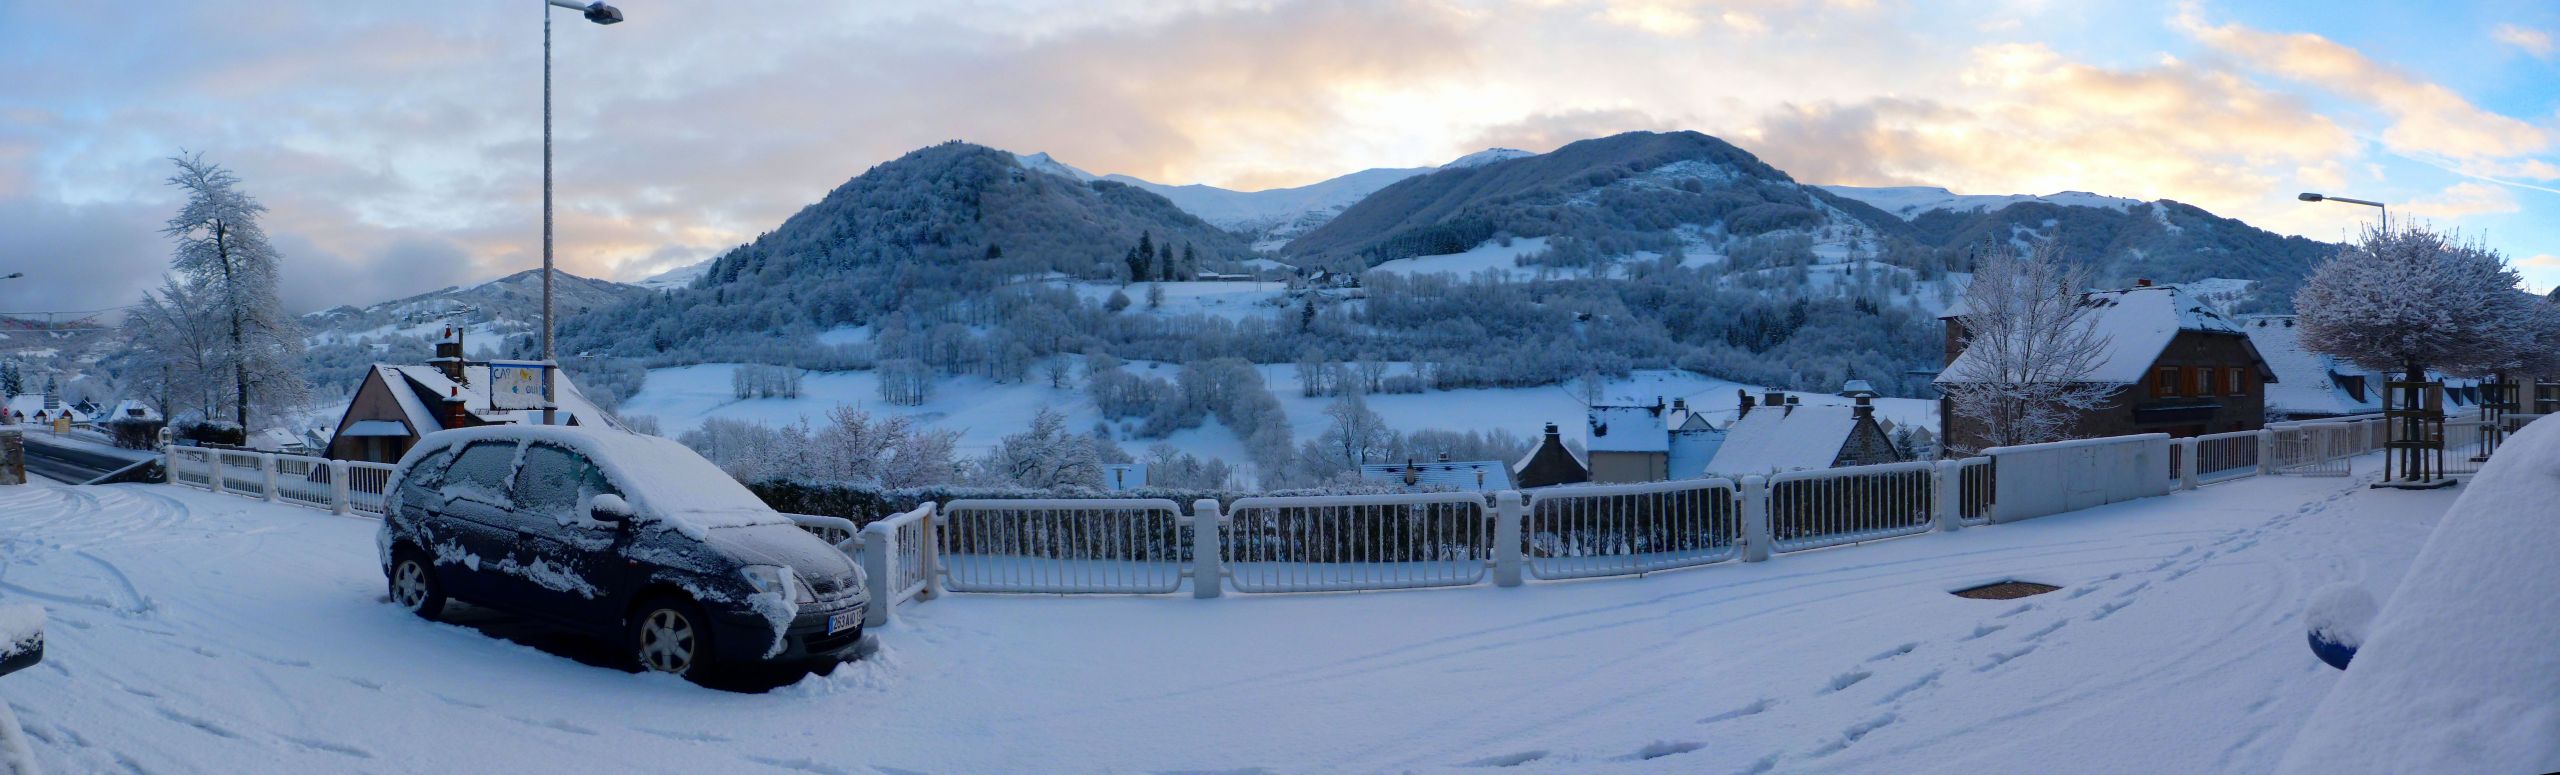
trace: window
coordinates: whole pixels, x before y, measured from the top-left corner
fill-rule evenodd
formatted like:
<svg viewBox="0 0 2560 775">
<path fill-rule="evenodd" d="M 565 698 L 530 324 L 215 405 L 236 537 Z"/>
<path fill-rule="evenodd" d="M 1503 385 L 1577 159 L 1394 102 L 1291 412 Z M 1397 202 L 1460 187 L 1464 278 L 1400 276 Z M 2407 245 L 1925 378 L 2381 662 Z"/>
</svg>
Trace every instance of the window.
<svg viewBox="0 0 2560 775">
<path fill-rule="evenodd" d="M 453 457 L 449 449 L 432 453 L 408 468 L 402 476 L 399 488 L 404 506 L 431 505 L 437 502 L 430 497 L 441 481 L 444 465 Z"/>
<path fill-rule="evenodd" d="M 2194 371 L 2195 382 L 2192 394 L 2199 397 L 2207 397 L 2215 394 L 2215 379 L 2217 370 L 2212 367 L 2201 367 Z"/>
<path fill-rule="evenodd" d="M 515 483 L 514 494 L 515 506 L 529 521 L 539 523 L 547 520 L 556 525 L 584 524 L 587 516 L 578 509 L 593 494 L 612 492 L 619 494 L 608 482 L 600 469 L 584 456 L 554 444 L 535 443 L 528 446 Z"/>
<path fill-rule="evenodd" d="M 2161 366 L 2156 369 L 2153 385 L 2153 396 L 2158 397 L 2171 397 L 2179 395 L 2180 381 L 2182 377 L 2179 367 L 2173 366 Z"/>
<path fill-rule="evenodd" d="M 2245 369 L 2231 369 L 2226 371 L 2227 377 L 2227 394 L 2233 396 L 2242 396 L 2246 394 L 2247 383 Z"/>
<path fill-rule="evenodd" d="M 440 487 L 448 496 L 461 497 L 494 506 L 506 507 L 507 481 L 516 456 L 517 444 L 513 442 L 479 442 L 466 447 L 446 471 Z"/>
</svg>

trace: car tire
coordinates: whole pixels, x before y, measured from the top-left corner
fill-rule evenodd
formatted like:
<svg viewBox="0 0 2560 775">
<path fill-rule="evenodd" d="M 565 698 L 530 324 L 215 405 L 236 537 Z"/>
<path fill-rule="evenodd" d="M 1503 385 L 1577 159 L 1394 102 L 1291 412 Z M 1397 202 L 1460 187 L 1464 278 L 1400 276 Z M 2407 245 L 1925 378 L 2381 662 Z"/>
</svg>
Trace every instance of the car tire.
<svg viewBox="0 0 2560 775">
<path fill-rule="evenodd" d="M 626 625 L 625 652 L 640 670 L 672 674 L 691 680 L 699 680 L 714 674 L 715 667 L 711 642 L 710 621 L 699 605 L 681 597 L 662 595 L 644 601 L 634 609 Z"/>
<path fill-rule="evenodd" d="M 386 576 L 391 601 L 422 618 L 432 621 L 441 618 L 448 601 L 433 564 L 418 550 L 405 548 L 394 555 L 393 564 Z"/>
</svg>

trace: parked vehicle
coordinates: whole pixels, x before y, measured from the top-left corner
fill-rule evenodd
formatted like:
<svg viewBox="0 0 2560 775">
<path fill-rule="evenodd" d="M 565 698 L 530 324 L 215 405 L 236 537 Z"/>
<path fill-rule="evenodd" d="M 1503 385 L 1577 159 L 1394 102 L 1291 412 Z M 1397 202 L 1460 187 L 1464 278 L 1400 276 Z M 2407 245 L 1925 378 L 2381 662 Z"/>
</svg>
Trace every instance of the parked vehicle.
<svg viewBox="0 0 2560 775">
<path fill-rule="evenodd" d="M 433 432 L 401 458 L 378 539 L 392 601 L 425 618 L 437 618 L 449 599 L 487 606 L 620 639 L 626 654 L 643 669 L 697 677 L 727 665 L 840 661 L 855 655 L 869 598 L 862 572 L 850 557 L 773 510 L 716 466 L 674 441 L 609 429 L 503 425 Z"/>
<path fill-rule="evenodd" d="M 45 618 L 43 608 L 31 605 L 0 605 L 0 677 L 41 663 L 44 655 L 44 630 Z"/>
</svg>

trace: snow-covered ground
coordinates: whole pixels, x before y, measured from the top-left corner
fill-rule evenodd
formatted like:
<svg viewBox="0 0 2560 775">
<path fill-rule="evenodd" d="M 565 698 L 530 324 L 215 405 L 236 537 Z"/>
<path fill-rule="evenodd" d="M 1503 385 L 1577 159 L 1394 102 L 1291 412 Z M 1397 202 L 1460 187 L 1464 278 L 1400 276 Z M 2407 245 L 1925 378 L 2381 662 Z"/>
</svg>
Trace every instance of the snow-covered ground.
<svg viewBox="0 0 2560 775">
<path fill-rule="evenodd" d="M 960 432 L 959 449 L 965 454 L 983 454 L 1003 437 L 1028 429 L 1031 418 L 1044 406 L 1066 413 L 1069 429 L 1090 430 L 1100 418 L 1099 411 L 1081 388 L 1054 389 L 1038 376 L 1025 383 L 996 383 L 979 376 L 939 380 L 923 406 L 906 407 L 880 402 L 875 372 L 812 372 L 803 380 L 801 398 L 735 399 L 730 377 L 734 364 L 713 364 L 651 370 L 642 390 L 623 403 L 622 414 L 655 416 L 665 434 L 678 435 L 716 416 L 780 426 L 805 418 L 818 423 L 837 405 L 913 417 L 929 427 Z M 1578 438 L 1585 424 L 1585 406 L 1577 385 L 1532 388 L 1472 389 L 1367 397 L 1370 408 L 1398 430 L 1505 430 L 1530 439 L 1548 422 L 1556 422 L 1569 438 Z M 1603 403 L 1645 404 L 1682 397 L 1722 422 L 1731 420 L 1738 388 L 1760 394 L 1762 389 L 1679 371 L 1638 371 L 1603 388 Z M 1293 365 L 1264 365 L 1259 370 L 1288 415 L 1295 439 L 1312 439 L 1329 427 L 1324 411 L 1334 399 L 1303 397 Z M 1209 425 L 1175 434 L 1164 441 L 1195 455 L 1214 455 L 1240 465 L 1247 460 L 1237 435 L 1210 421 Z M 1877 402 L 1881 418 L 1935 429 L 1934 401 L 1887 398 Z M 1175 366 L 1140 362 L 1127 367 L 1135 373 L 1172 379 Z M 1847 404 L 1849 399 L 1817 394 L 1795 394 L 1814 404 Z M 1154 440 L 1123 439 L 1134 453 Z"/>
<path fill-rule="evenodd" d="M 2455 492 L 2373 491 L 2348 478 L 2265 478 L 2024 522 L 1638 578 L 1420 592 L 1227 598 L 956 595 L 903 609 L 875 659 L 754 696 L 584 664 L 551 651 L 586 654 L 486 619 L 481 628 L 422 622 L 385 603 L 371 521 L 162 485 L 0 487 L 0 604 L 36 602 L 50 609 L 48 660 L 0 685 L 48 772 L 714 771 L 807 773 L 1472 771 L 1506 764 L 1525 772 L 2264 772 L 2340 675 L 2312 659 L 2296 611 L 2312 589 L 2351 579 L 2386 597 Z M 2008 577 L 2061 585 L 2062 591 L 2010 603 L 1959 599 L 1945 591 Z"/>
</svg>

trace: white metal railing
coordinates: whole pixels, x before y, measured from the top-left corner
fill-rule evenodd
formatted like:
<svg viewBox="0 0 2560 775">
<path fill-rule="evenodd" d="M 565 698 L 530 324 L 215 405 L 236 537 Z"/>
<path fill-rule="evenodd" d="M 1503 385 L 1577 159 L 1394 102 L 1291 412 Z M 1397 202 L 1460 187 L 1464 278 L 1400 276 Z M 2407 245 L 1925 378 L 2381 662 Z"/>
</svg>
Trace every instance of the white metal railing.
<svg viewBox="0 0 2560 775">
<path fill-rule="evenodd" d="M 270 457 L 274 473 L 275 489 L 279 500 L 296 504 L 326 509 L 333 508 L 339 501 L 336 489 L 336 471 L 329 460 L 323 458 L 277 454 Z"/>
<path fill-rule="evenodd" d="M 394 476 L 398 469 L 395 464 L 376 463 L 363 461 L 342 461 L 344 488 L 341 493 L 342 513 L 349 510 L 380 516 L 385 512 L 389 490 L 394 484 Z"/>
<path fill-rule="evenodd" d="M 912 510 L 872 523 L 862 533 L 863 556 L 872 594 L 866 622 L 874 626 L 888 623 L 897 604 L 912 599 L 929 599 L 939 596 L 940 581 L 934 572 L 938 559 L 938 517 L 936 504 L 927 502 Z"/>
<path fill-rule="evenodd" d="M 2271 463 L 2272 473 L 2303 476 L 2347 476 L 2352 474 L 2352 461 L 2361 431 L 2347 423 L 2309 423 L 2268 430 L 2273 459 Z"/>
<path fill-rule="evenodd" d="M 2262 446 L 2260 431 L 2239 431 L 2198 436 L 2190 443 L 2179 445 L 2192 453 L 2195 480 L 2199 483 L 2213 483 L 2256 475 L 2260 471 Z"/>
<path fill-rule="evenodd" d="M 1970 526 L 1986 524 L 1992 521 L 1994 516 L 1995 470 L 1992 457 L 1974 457 L 1946 462 L 1955 469 L 1954 478 L 1957 497 L 1954 516 L 1958 524 Z"/>
<path fill-rule="evenodd" d="M 1927 532 L 1933 527 L 1934 467 L 1925 461 L 1856 467 L 1788 472 L 1767 479 L 1767 515 L 1773 552 L 1792 552 Z"/>
<path fill-rule="evenodd" d="M 2503 435 L 2497 423 L 2472 418 L 2471 420 L 2447 420 L 2443 426 L 2443 476 L 2465 476 L 2476 474 L 2494 450 Z"/>
<path fill-rule="evenodd" d="M 1529 491 L 1522 536 L 1522 551 L 1529 574 L 1542 580 L 1637 574 L 1725 561 L 1739 556 L 1743 535 L 1738 485 L 1727 478 L 1651 483 L 1547 488 Z"/>
<path fill-rule="evenodd" d="M 231 450 L 215 450 L 216 472 L 221 481 L 221 487 L 225 491 L 241 494 L 253 494 L 263 497 L 269 492 L 267 473 L 268 469 L 263 463 L 262 452 Z"/>
<path fill-rule="evenodd" d="M 1184 573 L 1187 547 L 1183 532 L 1187 522 L 1173 501 L 1160 499 L 1045 499 L 1037 500 L 957 500 L 941 507 L 939 570 L 950 590 L 966 592 L 1084 593 L 1167 593 L 1179 588 Z"/>
<path fill-rule="evenodd" d="M 1475 493 L 1415 493 L 1381 495 L 1242 498 L 1230 505 L 1223 545 L 1224 572 L 1236 590 L 1249 593 L 1371 590 L 1470 585 L 1483 579 L 1494 555 L 1496 525 L 1484 495 Z"/>
<path fill-rule="evenodd" d="M 217 480 L 214 474 L 215 463 L 211 450 L 192 447 L 169 447 L 164 465 L 171 482 L 211 490 Z"/>
</svg>

